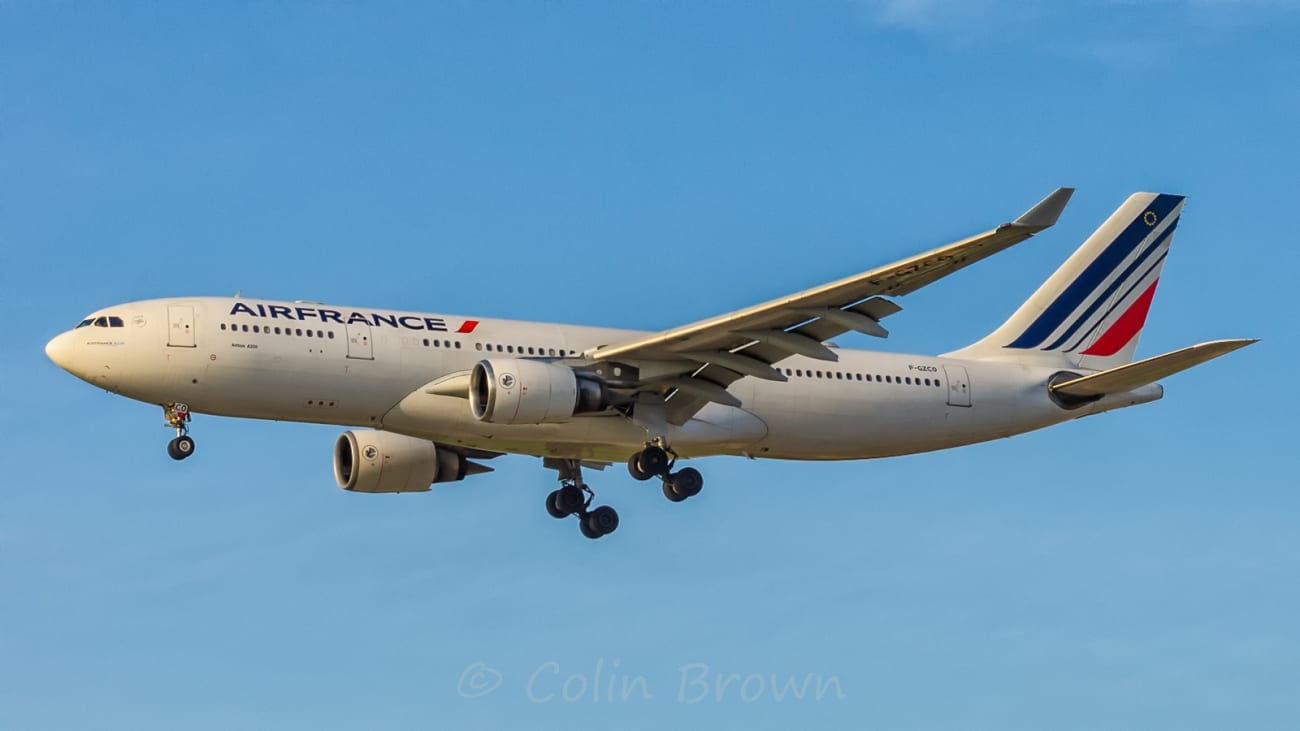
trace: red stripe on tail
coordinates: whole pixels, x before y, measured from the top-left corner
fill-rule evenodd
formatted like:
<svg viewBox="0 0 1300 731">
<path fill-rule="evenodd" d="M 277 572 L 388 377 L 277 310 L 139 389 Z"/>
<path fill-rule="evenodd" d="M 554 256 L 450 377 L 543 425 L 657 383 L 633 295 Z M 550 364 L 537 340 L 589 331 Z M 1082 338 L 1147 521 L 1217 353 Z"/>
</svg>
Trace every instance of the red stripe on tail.
<svg viewBox="0 0 1300 731">
<path fill-rule="evenodd" d="M 1085 351 L 1081 355 L 1112 356 L 1129 343 L 1143 327 L 1159 280 L 1157 279 L 1106 332 Z"/>
</svg>

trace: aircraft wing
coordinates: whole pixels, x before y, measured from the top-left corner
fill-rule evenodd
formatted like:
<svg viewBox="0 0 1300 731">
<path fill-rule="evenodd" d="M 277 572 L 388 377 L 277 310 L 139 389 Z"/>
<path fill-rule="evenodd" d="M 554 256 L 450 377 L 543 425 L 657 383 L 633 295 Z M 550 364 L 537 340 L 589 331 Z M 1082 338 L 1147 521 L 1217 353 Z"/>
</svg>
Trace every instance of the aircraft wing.
<svg viewBox="0 0 1300 731">
<path fill-rule="evenodd" d="M 902 309 L 881 295 L 904 295 L 1020 242 L 1055 224 L 1074 189 L 1059 188 L 1018 218 L 984 233 L 866 272 L 748 308 L 631 341 L 599 347 L 583 354 L 587 359 L 639 365 L 645 373 L 671 374 L 645 385 L 657 385 L 670 401 L 669 420 L 680 424 L 708 400 L 734 405 L 735 398 L 725 391 L 726 386 L 745 375 L 781 381 L 786 377 L 771 365 L 794 354 L 830 361 L 838 358 L 822 341 L 852 330 L 884 338 L 888 334 L 878 321 Z"/>
</svg>

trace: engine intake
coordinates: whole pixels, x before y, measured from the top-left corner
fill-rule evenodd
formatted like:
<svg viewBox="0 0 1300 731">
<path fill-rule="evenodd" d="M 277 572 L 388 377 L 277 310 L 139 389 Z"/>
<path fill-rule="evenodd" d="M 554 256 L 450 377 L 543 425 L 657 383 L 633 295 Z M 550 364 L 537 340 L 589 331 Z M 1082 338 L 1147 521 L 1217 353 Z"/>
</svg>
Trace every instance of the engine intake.
<svg viewBox="0 0 1300 731">
<path fill-rule="evenodd" d="M 487 469 L 465 460 L 463 456 L 446 448 L 441 449 L 433 442 L 384 431 L 363 431 L 344 432 L 335 443 L 333 464 L 337 483 L 344 490 L 368 493 L 392 493 L 428 491 L 434 483 L 462 480 L 472 468 Z"/>
<path fill-rule="evenodd" d="M 601 412 L 609 407 L 609 394 L 604 382 L 595 377 L 575 372 L 572 368 L 542 361 L 523 359 L 486 359 L 475 365 L 471 372 L 470 403 L 474 417 L 482 422 L 505 424 L 535 424 L 564 422 L 577 414 Z"/>
</svg>

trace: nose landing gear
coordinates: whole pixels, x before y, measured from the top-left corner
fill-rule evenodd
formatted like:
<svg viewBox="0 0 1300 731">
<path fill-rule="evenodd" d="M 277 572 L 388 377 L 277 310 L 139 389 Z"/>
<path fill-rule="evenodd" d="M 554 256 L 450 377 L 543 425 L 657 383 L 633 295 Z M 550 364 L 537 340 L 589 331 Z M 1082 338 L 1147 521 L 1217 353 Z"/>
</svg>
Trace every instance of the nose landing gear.
<svg viewBox="0 0 1300 731">
<path fill-rule="evenodd" d="M 176 437 L 169 442 L 167 446 L 168 455 L 175 460 L 184 460 L 193 454 L 195 446 L 194 440 L 187 434 L 190 414 L 187 404 L 181 403 L 163 404 L 163 406 L 167 427 L 175 429 Z"/>
</svg>

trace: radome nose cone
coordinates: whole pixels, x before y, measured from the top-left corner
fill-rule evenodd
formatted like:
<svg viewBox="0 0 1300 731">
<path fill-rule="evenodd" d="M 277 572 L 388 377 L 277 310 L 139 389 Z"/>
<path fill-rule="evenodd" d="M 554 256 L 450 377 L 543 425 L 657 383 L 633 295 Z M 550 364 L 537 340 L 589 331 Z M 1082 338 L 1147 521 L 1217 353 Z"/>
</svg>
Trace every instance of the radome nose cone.
<svg viewBox="0 0 1300 731">
<path fill-rule="evenodd" d="M 48 358 L 57 365 L 67 370 L 71 348 L 70 337 L 70 333 L 62 333 L 48 342 L 45 348 L 45 352 Z"/>
</svg>

